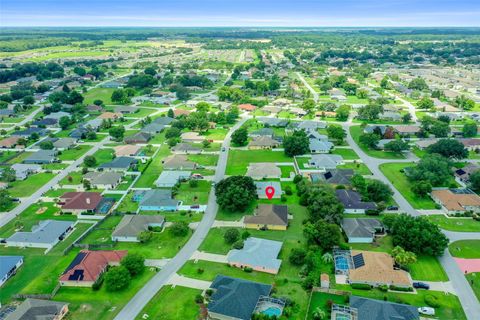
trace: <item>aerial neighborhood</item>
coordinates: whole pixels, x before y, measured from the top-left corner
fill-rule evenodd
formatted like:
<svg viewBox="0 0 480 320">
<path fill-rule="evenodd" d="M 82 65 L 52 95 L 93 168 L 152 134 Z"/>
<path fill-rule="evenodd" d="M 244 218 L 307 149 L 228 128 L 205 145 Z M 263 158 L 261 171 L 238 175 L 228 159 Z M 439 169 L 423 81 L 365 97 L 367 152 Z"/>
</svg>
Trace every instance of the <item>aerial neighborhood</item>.
<svg viewBox="0 0 480 320">
<path fill-rule="evenodd" d="M 163 32 L 159 29 L 86 29 L 54 31 L 13 29 L 0 38 L 0 276 L 0 320 L 41 319 L 174 319 L 263 320 L 267 319 L 348 320 L 480 319 L 480 85 L 478 30 L 430 33 L 425 30 L 314 30 L 174 29 Z"/>
</svg>

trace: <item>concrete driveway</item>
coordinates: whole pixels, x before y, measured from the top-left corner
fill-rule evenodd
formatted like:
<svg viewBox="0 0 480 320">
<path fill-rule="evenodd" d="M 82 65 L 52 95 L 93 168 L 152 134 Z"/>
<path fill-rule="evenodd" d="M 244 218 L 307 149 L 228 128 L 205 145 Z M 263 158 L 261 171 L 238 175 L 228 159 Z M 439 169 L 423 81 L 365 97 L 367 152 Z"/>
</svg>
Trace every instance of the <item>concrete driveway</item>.
<svg viewBox="0 0 480 320">
<path fill-rule="evenodd" d="M 172 285 L 173 287 L 178 286 L 176 285 L 195 289 L 204 290 L 210 288 L 211 282 L 207 281 L 190 278 L 179 275 L 175 273 L 170 278 L 167 283 L 168 284 Z"/>
<path fill-rule="evenodd" d="M 191 260 L 195 260 L 196 263 L 198 260 L 202 260 L 207 261 L 219 263 L 228 263 L 227 259 L 227 255 L 214 254 L 200 251 L 195 251 L 191 258 Z"/>
</svg>

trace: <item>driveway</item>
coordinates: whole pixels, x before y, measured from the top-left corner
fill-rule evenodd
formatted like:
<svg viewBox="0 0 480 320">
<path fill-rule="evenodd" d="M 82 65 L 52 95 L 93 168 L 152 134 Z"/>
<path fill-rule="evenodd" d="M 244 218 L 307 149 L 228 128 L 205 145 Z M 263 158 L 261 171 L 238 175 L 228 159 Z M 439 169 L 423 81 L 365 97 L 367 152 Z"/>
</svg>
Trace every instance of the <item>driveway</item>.
<svg viewBox="0 0 480 320">
<path fill-rule="evenodd" d="M 199 251 L 195 251 L 191 258 L 191 260 L 195 260 L 195 263 L 199 260 L 214 262 L 219 263 L 228 263 L 226 255 L 215 254 Z"/>
<path fill-rule="evenodd" d="M 173 286 L 174 287 L 178 285 L 179 286 L 202 290 L 206 290 L 210 288 L 211 282 L 186 277 L 179 275 L 175 273 L 169 279 L 167 284 L 169 284 Z"/>
<path fill-rule="evenodd" d="M 164 285 L 168 284 L 169 279 L 188 261 L 206 237 L 214 222 L 218 207 L 214 190 L 213 188 L 209 195 L 207 208 L 201 221 L 190 239 L 174 258 L 169 261 L 152 279 L 137 292 L 133 298 L 129 301 L 115 318 L 117 320 L 130 320 L 135 318 L 145 306 Z M 217 182 L 223 179 L 227 163 L 231 134 L 242 125 L 249 118 L 243 118 L 232 127 L 226 136 L 222 146 L 226 151 L 220 153 L 217 165 L 214 181 Z"/>
</svg>

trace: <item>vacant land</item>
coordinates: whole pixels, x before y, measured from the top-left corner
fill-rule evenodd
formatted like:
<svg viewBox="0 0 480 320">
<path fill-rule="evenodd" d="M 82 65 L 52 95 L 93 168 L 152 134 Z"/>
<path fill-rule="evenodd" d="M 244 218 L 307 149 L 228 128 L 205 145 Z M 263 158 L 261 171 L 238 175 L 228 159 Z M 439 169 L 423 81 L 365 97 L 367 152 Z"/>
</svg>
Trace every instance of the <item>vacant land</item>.
<svg viewBox="0 0 480 320">
<path fill-rule="evenodd" d="M 480 232 L 480 221 L 477 221 L 471 218 L 453 218 L 447 217 L 443 215 L 430 215 L 426 217 L 431 221 L 435 223 L 441 228 L 446 230 L 462 232 Z"/>
<path fill-rule="evenodd" d="M 230 150 L 228 157 L 228 164 L 226 170 L 226 175 L 245 175 L 247 170 L 248 164 L 256 162 L 286 162 L 293 163 L 293 158 L 287 157 L 283 151 L 259 150 L 251 150 L 247 151 L 243 150 Z"/>
<path fill-rule="evenodd" d="M 461 240 L 449 244 L 449 250 L 452 256 L 460 258 L 473 259 L 480 259 L 480 240 Z"/>
</svg>

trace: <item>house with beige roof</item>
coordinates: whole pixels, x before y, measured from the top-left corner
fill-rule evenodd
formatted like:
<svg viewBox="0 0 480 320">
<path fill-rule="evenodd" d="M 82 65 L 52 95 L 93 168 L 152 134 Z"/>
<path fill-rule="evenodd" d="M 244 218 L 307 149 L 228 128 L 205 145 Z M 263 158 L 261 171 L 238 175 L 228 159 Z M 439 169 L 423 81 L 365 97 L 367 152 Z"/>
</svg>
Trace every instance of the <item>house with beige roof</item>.
<svg viewBox="0 0 480 320">
<path fill-rule="evenodd" d="M 265 178 L 272 179 L 276 179 L 281 177 L 281 169 L 273 163 L 269 162 L 262 162 L 260 163 L 250 163 L 247 169 L 246 177 L 247 176 L 248 176 L 255 180 L 260 180 Z"/>
<path fill-rule="evenodd" d="M 459 212 L 473 211 L 474 212 L 480 212 L 480 197 L 469 189 L 443 189 L 441 190 L 432 190 L 431 195 L 432 199 L 438 204 L 449 214 L 453 214 Z"/>
<path fill-rule="evenodd" d="M 244 219 L 244 228 L 262 230 L 286 230 L 288 226 L 288 207 L 284 205 L 260 204 L 255 211 L 253 216 L 246 216 Z"/>
<path fill-rule="evenodd" d="M 204 141 L 205 139 L 205 137 L 198 134 L 200 133 L 196 132 L 186 132 L 181 134 L 181 140 L 184 142 L 196 143 L 200 143 Z"/>
<path fill-rule="evenodd" d="M 281 142 L 268 136 L 261 136 L 253 139 L 248 145 L 248 149 L 252 150 L 269 149 L 276 148 L 280 146 Z"/>
<path fill-rule="evenodd" d="M 117 157 L 126 156 L 134 156 L 138 155 L 139 151 L 141 150 L 141 146 L 135 145 L 122 145 L 118 146 L 115 146 L 114 148 L 115 154 Z"/>
</svg>

